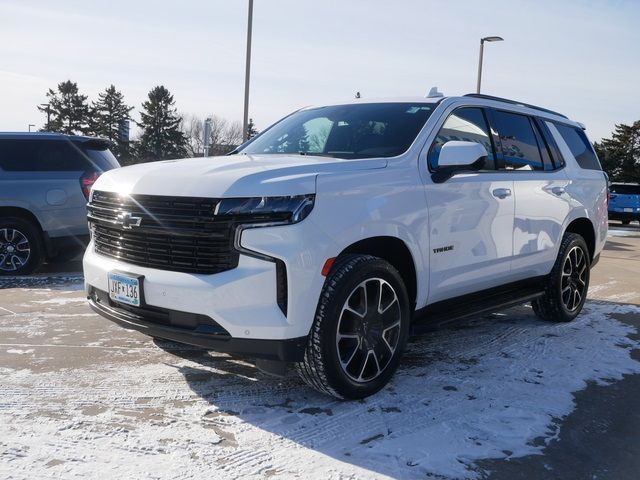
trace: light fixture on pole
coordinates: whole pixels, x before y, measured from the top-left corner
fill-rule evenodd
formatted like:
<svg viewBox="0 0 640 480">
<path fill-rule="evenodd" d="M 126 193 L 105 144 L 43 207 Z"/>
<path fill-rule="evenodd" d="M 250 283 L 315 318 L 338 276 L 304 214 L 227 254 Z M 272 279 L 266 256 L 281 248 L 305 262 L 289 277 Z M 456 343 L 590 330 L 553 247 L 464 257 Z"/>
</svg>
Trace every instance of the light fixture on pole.
<svg viewBox="0 0 640 480">
<path fill-rule="evenodd" d="M 480 43 L 479 63 L 478 67 L 477 88 L 476 94 L 480 94 L 481 86 L 482 69 L 483 61 L 483 51 L 485 42 L 490 42 L 503 41 L 504 39 L 498 36 L 490 36 L 481 38 Z"/>
<path fill-rule="evenodd" d="M 243 131 L 243 141 L 247 141 L 249 137 L 248 126 L 248 119 L 249 115 L 248 111 L 249 95 L 250 72 L 251 50 L 252 22 L 253 12 L 253 0 L 249 0 L 248 5 L 248 20 L 247 35 L 246 58 L 245 80 L 244 101 Z"/>
</svg>

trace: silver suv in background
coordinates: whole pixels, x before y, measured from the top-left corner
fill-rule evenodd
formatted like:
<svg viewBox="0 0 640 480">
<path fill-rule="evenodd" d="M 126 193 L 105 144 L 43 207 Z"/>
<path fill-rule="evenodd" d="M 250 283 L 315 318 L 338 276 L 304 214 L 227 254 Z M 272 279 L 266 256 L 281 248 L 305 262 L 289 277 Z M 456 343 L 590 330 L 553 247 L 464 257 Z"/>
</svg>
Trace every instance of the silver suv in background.
<svg viewBox="0 0 640 480">
<path fill-rule="evenodd" d="M 86 204 L 91 186 L 103 172 L 120 166 L 109 149 L 109 142 L 99 138 L 66 135 L 55 133 L 0 133 L 0 275 L 29 274 L 36 270 L 44 260 L 77 254 L 88 243 L 89 235 L 86 218 Z"/>
</svg>

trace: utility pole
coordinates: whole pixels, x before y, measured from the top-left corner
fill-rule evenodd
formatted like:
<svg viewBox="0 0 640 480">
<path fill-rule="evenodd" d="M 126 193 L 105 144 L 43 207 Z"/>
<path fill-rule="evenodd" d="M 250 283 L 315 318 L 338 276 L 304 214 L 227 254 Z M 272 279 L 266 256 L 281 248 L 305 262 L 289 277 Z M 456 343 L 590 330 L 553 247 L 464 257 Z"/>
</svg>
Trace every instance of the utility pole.
<svg viewBox="0 0 640 480">
<path fill-rule="evenodd" d="M 50 128 L 50 118 L 51 114 L 50 103 L 46 103 L 44 104 L 40 104 L 40 106 L 46 108 L 47 118 L 46 130 L 48 131 Z"/>
<path fill-rule="evenodd" d="M 248 140 L 248 135 L 249 99 L 250 70 L 251 52 L 252 23 L 253 13 L 253 0 L 248 0 L 248 21 L 247 34 L 246 57 L 245 82 L 244 97 L 243 135 L 243 141 Z"/>
<path fill-rule="evenodd" d="M 503 41 L 503 38 L 498 36 L 490 36 L 481 38 L 480 43 L 479 62 L 478 67 L 477 88 L 476 93 L 480 95 L 481 87 L 481 82 L 483 61 L 483 57 L 484 43 L 486 42 L 490 42 Z"/>
<path fill-rule="evenodd" d="M 31 132 L 31 127 L 35 127 L 35 124 L 28 124 L 28 132 Z"/>
</svg>

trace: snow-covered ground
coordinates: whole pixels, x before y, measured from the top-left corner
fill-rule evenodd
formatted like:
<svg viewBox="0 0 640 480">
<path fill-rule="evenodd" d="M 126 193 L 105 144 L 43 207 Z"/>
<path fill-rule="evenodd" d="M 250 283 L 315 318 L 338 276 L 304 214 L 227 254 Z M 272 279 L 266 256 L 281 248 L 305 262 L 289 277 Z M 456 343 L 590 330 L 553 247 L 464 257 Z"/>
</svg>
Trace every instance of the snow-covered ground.
<svg viewBox="0 0 640 480">
<path fill-rule="evenodd" d="M 10 313 L 0 314 L 0 478 L 33 479 L 62 478 L 291 478 L 314 479 L 374 478 L 424 478 L 428 475 L 470 479 L 484 475 L 473 463 L 480 459 L 513 457 L 540 453 L 547 443 L 561 435 L 560 420 L 574 410 L 574 394 L 591 381 L 605 383 L 640 371 L 640 363 L 632 359 L 629 351 L 640 343 L 627 337 L 636 330 L 618 319 L 627 314 L 640 315 L 638 306 L 591 300 L 578 320 L 569 324 L 550 324 L 537 320 L 526 306 L 472 320 L 413 340 L 393 382 L 379 394 L 359 402 L 338 402 L 308 389 L 294 375 L 283 380 L 265 376 L 245 362 L 168 343 L 162 349 L 142 335 L 124 330 L 92 314 L 83 302 L 78 279 L 72 278 L 52 288 L 21 289 L 26 300 L 7 302 L 10 290 L 0 291 L 0 301 Z"/>
</svg>

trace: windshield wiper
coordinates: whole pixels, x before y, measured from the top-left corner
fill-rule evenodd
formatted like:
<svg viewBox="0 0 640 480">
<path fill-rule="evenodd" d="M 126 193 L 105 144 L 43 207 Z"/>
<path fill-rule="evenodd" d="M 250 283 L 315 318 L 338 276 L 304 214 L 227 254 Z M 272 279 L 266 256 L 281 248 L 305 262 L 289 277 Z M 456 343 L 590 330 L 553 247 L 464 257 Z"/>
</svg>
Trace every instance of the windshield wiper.
<svg viewBox="0 0 640 480">
<path fill-rule="evenodd" d="M 335 156 L 334 154 L 326 153 L 315 153 L 311 152 L 299 151 L 298 154 L 302 156 L 313 156 L 328 157 L 335 158 Z"/>
</svg>

